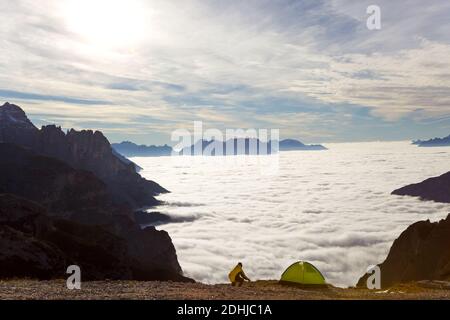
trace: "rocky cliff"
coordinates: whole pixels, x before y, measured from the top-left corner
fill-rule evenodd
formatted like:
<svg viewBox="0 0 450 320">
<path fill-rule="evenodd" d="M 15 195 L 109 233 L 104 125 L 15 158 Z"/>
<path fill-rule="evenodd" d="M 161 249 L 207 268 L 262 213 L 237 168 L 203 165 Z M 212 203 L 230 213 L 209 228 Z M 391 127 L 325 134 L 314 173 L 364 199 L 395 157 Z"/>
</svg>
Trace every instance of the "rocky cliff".
<svg viewBox="0 0 450 320">
<path fill-rule="evenodd" d="M 168 191 L 154 182 L 143 179 L 136 171 L 136 167 L 130 163 L 124 163 L 114 154 L 110 144 L 101 132 L 88 130 L 80 131 L 71 130 L 66 133 L 55 125 L 45 126 L 38 130 L 27 117 L 24 111 L 16 105 L 7 103 L 0 107 L 0 142 L 15 144 L 29 148 L 38 153 L 61 160 L 76 169 L 80 169 L 92 172 L 105 183 L 108 190 L 116 203 L 127 205 L 135 209 L 148 206 L 152 206 L 158 203 L 154 196 Z"/>
<path fill-rule="evenodd" d="M 25 149 L 17 145 L 0 143 L 0 193 L 10 193 L 39 203 L 52 213 L 56 214 L 60 217 L 87 224 L 104 224 L 113 223 L 112 215 L 118 215 L 123 214 L 133 218 L 130 210 L 117 208 L 113 202 L 105 184 L 92 173 L 84 170 L 78 170 L 59 160 L 45 156 L 39 155 L 29 149 Z"/>
<path fill-rule="evenodd" d="M 78 264 L 82 269 L 84 279 L 122 279 L 192 281 L 183 276 L 172 241 L 167 233 L 151 227 L 142 230 L 134 220 L 134 209 L 158 203 L 154 196 L 165 190 L 155 183 L 144 179 L 137 173 L 133 164 L 123 162 L 115 156 L 107 139 L 100 132 L 72 130 L 65 133 L 57 126 L 48 126 L 37 129 L 18 106 L 7 103 L 0 108 L 0 277 L 35 277 L 41 279 L 61 277 L 69 264 Z"/>
<path fill-rule="evenodd" d="M 434 223 L 427 221 L 418 222 L 407 228 L 393 244 L 387 258 L 383 263 L 379 265 L 381 269 L 381 280 L 383 288 L 389 287 L 398 283 L 404 283 L 412 281 L 429 280 L 450 280 L 450 214 L 447 219 Z M 357 286 L 362 287 L 366 286 L 367 275 L 365 275 L 359 281 Z"/>
<path fill-rule="evenodd" d="M 182 270 L 178 263 L 175 249 L 167 233 L 153 228 L 142 229 L 132 220 L 133 214 L 131 208 L 118 206 L 112 201 L 104 183 L 90 172 L 75 169 L 59 160 L 40 155 L 16 145 L 0 143 L 0 224 L 0 277 L 37 277 L 41 279 L 59 277 L 68 265 L 77 263 L 82 269 L 86 279 L 105 279 L 164 280 L 187 281 L 191 280 L 182 276 Z"/>
<path fill-rule="evenodd" d="M 419 197 L 424 200 L 432 200 L 437 202 L 450 203 L 450 172 L 447 173 L 440 176 L 428 179 L 420 183 L 412 184 L 396 190 L 391 193 L 397 195 L 405 195 Z"/>
</svg>

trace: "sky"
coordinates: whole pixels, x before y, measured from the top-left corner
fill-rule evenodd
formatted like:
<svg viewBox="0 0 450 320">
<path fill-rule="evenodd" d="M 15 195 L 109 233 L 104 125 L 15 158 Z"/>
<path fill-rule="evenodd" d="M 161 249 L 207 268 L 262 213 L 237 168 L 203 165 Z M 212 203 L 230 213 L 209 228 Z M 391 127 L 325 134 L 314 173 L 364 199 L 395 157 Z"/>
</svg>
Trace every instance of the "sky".
<svg viewBox="0 0 450 320">
<path fill-rule="evenodd" d="M 65 128 L 102 130 L 112 143 L 128 140 L 144 144 L 168 144 L 173 130 L 183 128 L 192 130 L 194 121 L 203 121 L 205 128 L 231 129 L 242 128 L 280 129 L 281 138 L 295 138 L 307 142 L 324 142 L 398 140 L 447 136 L 450 131 L 450 2 L 446 0 L 371 1 L 331 0 L 245 0 L 172 0 L 0 0 L 0 103 L 8 101 L 20 105 L 36 125 L 58 124 Z M 369 30 L 366 25 L 368 6 L 374 4 L 381 8 L 381 30 Z"/>
</svg>

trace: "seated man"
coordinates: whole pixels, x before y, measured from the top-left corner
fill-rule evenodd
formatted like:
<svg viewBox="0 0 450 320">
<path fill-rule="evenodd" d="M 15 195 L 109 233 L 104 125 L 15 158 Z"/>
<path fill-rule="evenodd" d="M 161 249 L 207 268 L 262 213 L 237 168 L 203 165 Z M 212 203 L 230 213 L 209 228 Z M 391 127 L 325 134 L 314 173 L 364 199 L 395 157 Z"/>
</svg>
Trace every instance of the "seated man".
<svg viewBox="0 0 450 320">
<path fill-rule="evenodd" d="M 242 263 L 238 263 L 238 265 L 230 272 L 229 277 L 230 280 L 232 284 L 232 286 L 236 286 L 237 285 L 238 287 L 242 286 L 242 285 L 245 280 L 247 281 L 251 281 L 245 274 L 243 270 L 243 266 Z"/>
</svg>

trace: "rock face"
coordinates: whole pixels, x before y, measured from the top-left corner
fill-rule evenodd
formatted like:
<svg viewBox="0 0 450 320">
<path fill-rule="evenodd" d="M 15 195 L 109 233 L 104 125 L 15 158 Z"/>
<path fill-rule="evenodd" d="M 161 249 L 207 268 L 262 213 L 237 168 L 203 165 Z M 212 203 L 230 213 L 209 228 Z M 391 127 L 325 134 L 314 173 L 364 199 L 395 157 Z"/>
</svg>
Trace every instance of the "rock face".
<svg viewBox="0 0 450 320">
<path fill-rule="evenodd" d="M 35 127 L 27 117 L 25 113 L 22 109 L 15 105 L 9 103 L 5 103 L 4 105 L 0 107 L 0 142 L 5 141 L 5 142 L 14 140 L 17 144 L 29 146 L 34 144 L 39 130 Z"/>
<path fill-rule="evenodd" d="M 65 265 L 76 264 L 86 270 L 88 279 L 103 279 L 166 280 L 187 281 L 191 280 L 182 276 L 182 270 L 178 263 L 175 249 L 167 233 L 153 228 L 141 229 L 132 219 L 134 213 L 129 208 L 116 206 L 110 197 L 105 184 L 90 172 L 75 169 L 56 159 L 39 155 L 16 145 L 0 144 L 0 213 L 0 243 L 3 248 L 0 260 L 6 271 L 0 271 L 0 276 L 23 276 L 44 278 L 61 276 Z M 22 261 L 34 261 L 35 268 L 28 268 Z M 14 273 L 14 266 L 23 266 L 19 273 Z"/>
<path fill-rule="evenodd" d="M 70 219 L 81 223 L 94 224 L 107 224 L 112 222 L 111 215 L 127 214 L 132 217 L 127 210 L 119 210 L 115 207 L 105 184 L 92 173 L 87 171 L 77 170 L 57 159 L 39 155 L 28 149 L 23 148 L 17 145 L 0 143 L 0 193 L 10 193 L 39 203 L 51 212 L 56 214 L 60 217 Z"/>
<path fill-rule="evenodd" d="M 402 188 L 396 190 L 391 193 L 397 195 L 405 195 L 419 197 L 424 200 L 429 200 L 446 203 L 450 203 L 450 172 L 446 173 L 441 176 L 428 179 L 420 183 L 416 184 L 409 185 Z"/>
<path fill-rule="evenodd" d="M 64 277 L 66 268 L 70 265 L 77 265 L 81 267 L 83 280 L 123 279 L 148 280 L 171 280 L 186 281 L 187 279 L 167 267 L 166 251 L 162 250 L 152 255 L 155 250 L 152 246 L 161 246 L 164 241 L 170 240 L 167 234 L 150 229 L 143 231 L 137 240 L 144 243 L 142 249 L 149 252 L 145 259 L 136 260 L 126 240 L 98 226 L 90 226 L 48 216 L 46 209 L 31 201 L 8 194 L 0 194 L 0 266 L 0 278 L 21 277 L 29 277 L 41 279 L 48 279 Z"/>
<path fill-rule="evenodd" d="M 85 131 L 79 132 L 72 130 L 66 134 L 57 126 L 48 126 L 38 130 L 27 118 L 24 112 L 15 105 L 5 104 L 0 111 L 0 278 L 8 277 L 57 278 L 65 275 L 66 268 L 72 264 L 80 265 L 84 280 L 119 279 L 193 281 L 184 277 L 176 255 L 176 251 L 168 234 L 153 227 L 142 229 L 135 221 L 134 209 L 156 203 L 154 195 L 166 191 L 155 183 L 142 178 L 136 173 L 134 165 L 124 163 L 114 155 L 108 141 L 100 132 Z"/>
<path fill-rule="evenodd" d="M 0 271 L 0 278 L 19 277 L 29 277 L 41 279 L 49 279 L 63 276 L 66 268 L 70 265 L 75 264 L 81 266 L 83 279 L 92 280 L 108 278 L 129 278 L 131 275 L 125 264 L 126 244 L 113 235 L 97 227 L 91 227 L 63 220 L 50 218 L 44 208 L 33 202 L 11 195 L 1 194 L 0 199 L 0 263 L 2 267 Z"/>
<path fill-rule="evenodd" d="M 400 236 L 393 244 L 386 260 L 380 265 L 381 271 L 381 279 L 383 288 L 389 287 L 398 283 L 403 283 L 411 281 L 432 280 L 450 280 L 450 214 L 446 219 L 436 223 L 425 221 L 418 222 L 412 225 L 405 231 Z M 366 287 L 367 276 L 363 276 L 358 283 L 359 287 Z"/>
<path fill-rule="evenodd" d="M 56 125 L 44 126 L 40 131 L 34 126 L 20 107 L 7 103 L 0 107 L 0 142 L 15 144 L 29 148 L 38 153 L 61 160 L 76 169 L 80 169 L 92 172 L 105 183 L 114 200 L 120 204 L 125 204 L 135 209 L 147 206 L 152 206 L 158 203 L 154 196 L 168 191 L 154 182 L 143 179 L 136 171 L 136 167 L 131 163 L 125 163 L 114 154 L 110 144 L 101 132 L 88 130 L 80 131 L 71 130 L 65 133 Z"/>
</svg>

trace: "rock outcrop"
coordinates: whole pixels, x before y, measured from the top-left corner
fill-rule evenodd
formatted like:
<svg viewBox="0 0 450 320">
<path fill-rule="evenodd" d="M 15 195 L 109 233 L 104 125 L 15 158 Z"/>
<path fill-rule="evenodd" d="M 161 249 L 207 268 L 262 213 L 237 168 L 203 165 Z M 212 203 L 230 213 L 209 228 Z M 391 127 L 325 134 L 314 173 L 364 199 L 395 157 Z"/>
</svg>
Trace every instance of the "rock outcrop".
<svg viewBox="0 0 450 320">
<path fill-rule="evenodd" d="M 81 131 L 71 130 L 65 133 L 58 127 L 54 125 L 45 126 L 39 130 L 34 126 L 20 107 L 7 103 L 0 107 L 0 142 L 15 144 L 29 148 L 38 153 L 61 160 L 74 168 L 92 172 L 105 183 L 113 199 L 119 204 L 127 205 L 135 209 L 158 204 L 154 196 L 168 191 L 154 182 L 143 179 L 136 171 L 136 167 L 131 163 L 125 163 L 114 154 L 110 144 L 103 134 L 98 131 L 85 130 Z"/>
<path fill-rule="evenodd" d="M 30 146 L 36 143 L 36 139 L 39 131 L 27 117 L 25 113 L 22 109 L 15 105 L 6 102 L 3 106 L 0 106 L 0 142 L 6 142 L 14 140 L 17 144 L 21 145 Z"/>
<path fill-rule="evenodd" d="M 406 196 L 404 195 L 419 197 L 424 200 L 429 200 L 446 203 L 450 203 L 450 172 L 447 173 L 440 176 L 428 179 L 420 183 L 412 184 L 396 190 L 391 193 L 397 195 Z"/>
<path fill-rule="evenodd" d="M 450 214 L 447 219 L 434 223 L 427 221 L 418 222 L 412 225 L 403 232 L 398 239 L 394 241 L 387 258 L 380 266 L 382 287 L 386 288 L 399 283 L 404 283 L 412 281 L 431 280 L 450 280 Z M 367 275 L 364 275 L 359 281 L 357 286 L 362 287 L 366 286 Z"/>
</svg>

